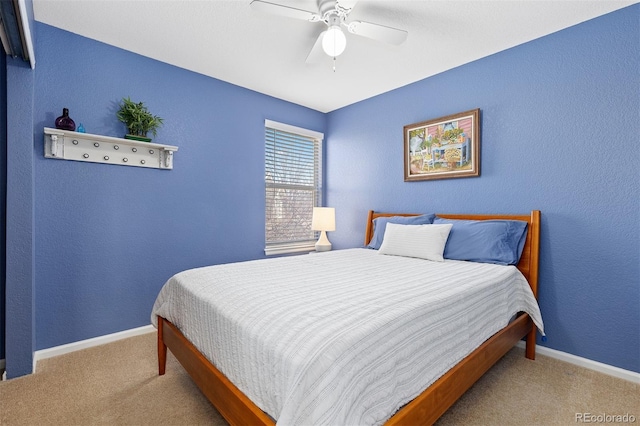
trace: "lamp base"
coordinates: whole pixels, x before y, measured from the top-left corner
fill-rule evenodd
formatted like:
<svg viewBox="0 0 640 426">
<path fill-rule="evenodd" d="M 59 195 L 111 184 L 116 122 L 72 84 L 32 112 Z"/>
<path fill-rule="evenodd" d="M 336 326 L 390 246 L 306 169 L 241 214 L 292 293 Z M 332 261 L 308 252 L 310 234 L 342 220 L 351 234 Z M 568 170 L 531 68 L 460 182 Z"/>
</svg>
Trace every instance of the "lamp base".
<svg viewBox="0 0 640 426">
<path fill-rule="evenodd" d="M 316 244 L 315 247 L 316 252 L 320 252 L 329 251 L 332 249 L 332 245 L 330 244 L 326 245 L 322 245 Z"/>
<path fill-rule="evenodd" d="M 315 246 L 316 252 L 330 251 L 332 249 L 332 245 L 328 239 L 325 231 L 321 231 L 321 235 L 319 239 L 316 243 Z"/>
</svg>

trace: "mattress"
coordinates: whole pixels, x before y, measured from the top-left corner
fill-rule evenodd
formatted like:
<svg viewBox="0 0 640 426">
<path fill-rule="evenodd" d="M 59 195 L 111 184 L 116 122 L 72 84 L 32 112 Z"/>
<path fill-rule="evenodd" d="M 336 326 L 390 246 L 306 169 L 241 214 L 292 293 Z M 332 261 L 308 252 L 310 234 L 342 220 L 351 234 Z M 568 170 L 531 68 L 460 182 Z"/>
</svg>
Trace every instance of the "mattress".
<svg viewBox="0 0 640 426">
<path fill-rule="evenodd" d="M 506 326 L 516 312 L 527 312 L 541 331 L 543 324 L 538 305 L 525 278 L 516 267 L 448 260 L 441 262 L 387 255 L 368 249 L 350 249 L 197 268 L 176 274 L 162 288 L 153 307 L 152 322 L 157 325 L 157 315 L 172 322 L 213 364 L 259 407 L 276 420 L 278 425 L 331 424 L 353 425 L 382 423 L 495 333 Z"/>
</svg>

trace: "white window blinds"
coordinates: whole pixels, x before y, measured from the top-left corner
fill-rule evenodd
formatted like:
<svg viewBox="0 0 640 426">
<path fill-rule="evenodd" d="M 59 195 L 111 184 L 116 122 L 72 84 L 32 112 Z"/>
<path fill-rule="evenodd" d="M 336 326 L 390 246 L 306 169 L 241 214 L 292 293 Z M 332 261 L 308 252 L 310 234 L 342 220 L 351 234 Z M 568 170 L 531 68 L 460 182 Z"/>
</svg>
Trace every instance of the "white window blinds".
<svg viewBox="0 0 640 426">
<path fill-rule="evenodd" d="M 311 229 L 313 206 L 321 206 L 322 186 L 322 144 L 324 134 L 267 120 L 265 124 L 265 186 L 266 190 L 265 229 L 266 242 L 265 251 L 267 255 L 309 250 L 313 250 L 317 237 Z"/>
</svg>

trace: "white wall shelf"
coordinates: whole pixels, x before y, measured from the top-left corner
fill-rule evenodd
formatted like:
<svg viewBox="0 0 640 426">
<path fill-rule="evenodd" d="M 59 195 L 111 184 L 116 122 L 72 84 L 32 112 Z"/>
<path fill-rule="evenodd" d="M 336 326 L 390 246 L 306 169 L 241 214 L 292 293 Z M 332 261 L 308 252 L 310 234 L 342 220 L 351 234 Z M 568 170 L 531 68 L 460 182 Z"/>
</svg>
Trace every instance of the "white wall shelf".
<svg viewBox="0 0 640 426">
<path fill-rule="evenodd" d="M 173 153 L 179 149 L 174 146 L 132 140 L 50 128 L 44 128 L 44 157 L 49 158 L 109 164 L 162 169 L 173 169 Z"/>
</svg>

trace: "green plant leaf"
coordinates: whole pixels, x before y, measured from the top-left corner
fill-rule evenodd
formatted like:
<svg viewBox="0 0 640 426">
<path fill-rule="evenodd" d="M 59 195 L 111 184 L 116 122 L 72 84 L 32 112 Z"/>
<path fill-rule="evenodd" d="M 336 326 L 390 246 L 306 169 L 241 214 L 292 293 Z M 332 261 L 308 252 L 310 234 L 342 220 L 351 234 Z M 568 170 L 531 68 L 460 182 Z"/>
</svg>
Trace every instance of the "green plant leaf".
<svg viewBox="0 0 640 426">
<path fill-rule="evenodd" d="M 117 119 L 126 125 L 129 134 L 141 136 L 146 136 L 148 132 L 152 132 L 155 138 L 157 134 L 157 129 L 163 125 L 163 119 L 150 113 L 142 101 L 137 103 L 131 101 L 130 96 L 122 99 L 121 103 L 119 105 L 119 109 L 116 113 Z"/>
</svg>

